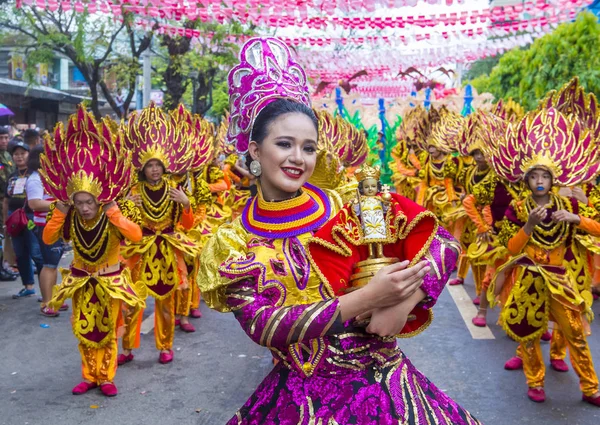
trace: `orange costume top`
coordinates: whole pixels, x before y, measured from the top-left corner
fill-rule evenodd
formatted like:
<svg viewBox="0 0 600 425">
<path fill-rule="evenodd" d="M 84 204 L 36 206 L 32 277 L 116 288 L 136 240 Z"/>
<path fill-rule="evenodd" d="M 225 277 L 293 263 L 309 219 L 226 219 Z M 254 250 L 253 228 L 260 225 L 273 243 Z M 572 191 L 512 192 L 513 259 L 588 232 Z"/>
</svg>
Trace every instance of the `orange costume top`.
<svg viewBox="0 0 600 425">
<path fill-rule="evenodd" d="M 54 308 L 61 306 L 65 298 L 73 298 L 74 333 L 80 342 L 91 347 L 101 347 L 110 342 L 116 322 L 110 300 L 117 299 L 131 306 L 145 307 L 145 290 L 133 283 L 128 269 L 122 269 L 119 260 L 120 243 L 124 238 L 137 243 L 143 238 L 140 226 L 124 216 L 116 204 L 105 212 L 101 210 L 96 218 L 89 222 L 83 220 L 73 207 L 66 215 L 57 209 L 52 210 L 51 217 L 44 229 L 43 240 L 46 244 L 53 244 L 61 238 L 73 242 L 74 260 L 69 270 L 62 269 L 62 283 L 55 287 L 50 306 Z"/>
</svg>

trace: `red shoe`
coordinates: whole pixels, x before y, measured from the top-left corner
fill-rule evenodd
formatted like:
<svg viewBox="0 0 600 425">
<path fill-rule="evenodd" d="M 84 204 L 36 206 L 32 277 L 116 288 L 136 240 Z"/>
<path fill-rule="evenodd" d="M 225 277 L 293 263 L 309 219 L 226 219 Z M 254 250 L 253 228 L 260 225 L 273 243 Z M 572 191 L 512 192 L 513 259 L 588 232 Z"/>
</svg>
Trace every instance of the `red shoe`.
<svg viewBox="0 0 600 425">
<path fill-rule="evenodd" d="M 169 353 L 165 353 L 161 352 L 159 356 L 159 363 L 163 364 L 167 364 L 173 361 L 174 355 L 173 350 L 169 350 Z"/>
<path fill-rule="evenodd" d="M 179 326 L 180 324 L 180 319 L 175 319 L 175 326 Z"/>
<path fill-rule="evenodd" d="M 595 397 L 582 395 L 582 400 L 597 407 L 600 407 L 600 396 Z"/>
<path fill-rule="evenodd" d="M 541 336 L 541 340 L 544 341 L 550 341 L 552 337 L 552 333 L 548 331 L 547 331 Z"/>
<path fill-rule="evenodd" d="M 119 366 L 121 366 L 133 360 L 135 358 L 134 357 L 133 353 L 131 353 L 127 355 L 123 354 L 119 354 L 117 358 L 117 362 Z"/>
<path fill-rule="evenodd" d="M 527 392 L 527 395 L 530 400 L 537 403 L 541 403 L 545 401 L 545 392 L 543 388 L 537 389 L 533 388 L 529 388 Z"/>
<path fill-rule="evenodd" d="M 519 370 L 523 368 L 523 362 L 521 358 L 516 356 L 510 359 L 505 363 L 504 368 L 507 370 Z"/>
<path fill-rule="evenodd" d="M 448 285 L 453 286 L 460 285 L 464 284 L 464 279 L 460 278 L 456 278 L 451 280 L 448 282 Z"/>
<path fill-rule="evenodd" d="M 195 327 L 190 323 L 181 323 L 179 326 L 181 330 L 188 333 L 192 333 L 196 331 Z"/>
<path fill-rule="evenodd" d="M 40 309 L 40 314 L 47 317 L 58 317 L 60 313 L 51 308 L 47 306 L 45 306 Z"/>
<path fill-rule="evenodd" d="M 118 393 L 117 387 L 112 383 L 105 383 L 100 386 L 101 393 L 102 392 L 105 396 L 109 397 L 113 397 L 117 395 Z"/>
<path fill-rule="evenodd" d="M 551 366 L 555 371 L 562 372 L 568 372 L 569 368 L 565 361 L 561 359 L 552 359 L 550 362 Z"/>
<path fill-rule="evenodd" d="M 190 312 L 190 317 L 195 318 L 200 318 L 202 317 L 202 313 L 201 313 L 200 309 L 191 309 Z"/>
<path fill-rule="evenodd" d="M 486 319 L 485 317 L 477 316 L 472 319 L 473 326 L 474 325 L 478 327 L 485 327 L 487 326 Z"/>
<path fill-rule="evenodd" d="M 480 297 L 478 296 L 474 299 L 473 300 L 473 304 L 476 305 L 480 305 Z"/>
<path fill-rule="evenodd" d="M 69 308 L 68 304 L 64 303 L 59 309 L 59 311 L 67 311 Z"/>
<path fill-rule="evenodd" d="M 87 393 L 89 390 L 97 388 L 98 385 L 95 383 L 91 383 L 83 381 L 77 385 L 72 389 L 72 394 L 75 395 L 81 395 Z"/>
</svg>

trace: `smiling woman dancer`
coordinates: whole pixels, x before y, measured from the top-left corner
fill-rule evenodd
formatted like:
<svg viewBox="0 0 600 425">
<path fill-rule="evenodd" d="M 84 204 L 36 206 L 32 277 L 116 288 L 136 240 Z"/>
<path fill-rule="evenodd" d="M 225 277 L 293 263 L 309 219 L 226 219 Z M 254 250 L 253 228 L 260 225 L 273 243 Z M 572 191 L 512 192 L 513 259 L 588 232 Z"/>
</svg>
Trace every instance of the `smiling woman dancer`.
<svg viewBox="0 0 600 425">
<path fill-rule="evenodd" d="M 221 226 L 202 252 L 199 282 L 208 306 L 224 312 L 231 311 L 252 340 L 269 348 L 279 362 L 247 402 L 228 423 L 233 424 L 409 424 L 476 424 L 480 423 L 436 387 L 414 367 L 399 348 L 393 335 L 402 327 L 412 309 L 426 311 L 435 302 L 457 259 L 450 235 L 439 227 L 431 214 L 407 199 L 397 196 L 405 207 L 404 225 L 397 228 L 402 238 L 396 245 L 404 260 L 412 260 L 412 267 L 405 261 L 384 268 L 364 287 L 345 294 L 342 281 L 328 283 L 311 263 L 306 247 L 313 233 L 324 227 L 334 214 L 334 206 L 324 191 L 307 183 L 316 166 L 318 143 L 317 119 L 311 110 L 305 72 L 292 58 L 286 45 L 274 38 L 250 39 L 241 51 L 241 62 L 229 74 L 231 117 L 228 137 L 241 154 L 249 152 L 251 174 L 258 177 L 258 194 L 251 199 L 241 216 L 230 224 Z M 353 319 L 374 310 L 369 328 L 354 326 Z M 434 268 L 442 273 L 438 278 L 433 272 Z"/>
</svg>

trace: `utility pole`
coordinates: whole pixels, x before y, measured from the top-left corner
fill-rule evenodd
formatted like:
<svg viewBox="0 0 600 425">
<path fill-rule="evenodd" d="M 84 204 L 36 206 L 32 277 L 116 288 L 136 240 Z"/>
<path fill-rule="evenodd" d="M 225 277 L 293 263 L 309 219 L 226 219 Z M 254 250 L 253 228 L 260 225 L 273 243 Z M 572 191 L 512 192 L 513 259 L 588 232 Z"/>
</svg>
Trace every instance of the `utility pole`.
<svg viewBox="0 0 600 425">
<path fill-rule="evenodd" d="M 143 52 L 143 107 L 146 107 L 150 103 L 151 91 L 151 54 L 149 49 Z"/>
</svg>

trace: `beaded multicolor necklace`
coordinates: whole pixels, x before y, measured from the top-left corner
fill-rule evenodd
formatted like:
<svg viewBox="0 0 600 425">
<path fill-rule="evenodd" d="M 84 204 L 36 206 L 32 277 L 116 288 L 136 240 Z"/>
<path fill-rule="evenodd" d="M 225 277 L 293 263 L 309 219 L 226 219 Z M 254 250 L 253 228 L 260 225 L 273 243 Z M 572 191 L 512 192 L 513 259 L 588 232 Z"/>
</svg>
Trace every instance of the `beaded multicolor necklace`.
<svg viewBox="0 0 600 425">
<path fill-rule="evenodd" d="M 244 210 L 241 217 L 243 224 L 248 231 L 259 236 L 273 239 L 286 238 L 317 230 L 329 219 L 331 212 L 330 202 L 326 194 L 315 186 L 306 183 L 303 187 L 299 196 L 292 199 L 278 202 L 267 202 L 263 197 L 260 188 L 257 196 L 253 197 Z"/>
</svg>

